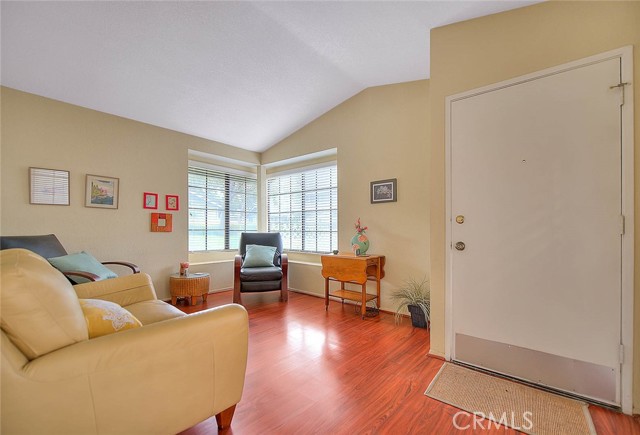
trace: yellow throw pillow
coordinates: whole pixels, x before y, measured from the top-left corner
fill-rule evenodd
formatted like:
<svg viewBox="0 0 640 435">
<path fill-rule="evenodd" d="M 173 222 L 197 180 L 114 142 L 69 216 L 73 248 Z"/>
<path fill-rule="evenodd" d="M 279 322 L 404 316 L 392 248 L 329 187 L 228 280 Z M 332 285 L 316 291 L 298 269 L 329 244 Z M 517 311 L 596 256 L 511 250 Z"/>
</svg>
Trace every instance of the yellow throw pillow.
<svg viewBox="0 0 640 435">
<path fill-rule="evenodd" d="M 137 328 L 142 326 L 141 322 L 127 310 L 115 303 L 107 301 L 94 299 L 79 299 L 88 328 L 89 338 L 94 338 L 124 330 Z"/>
</svg>

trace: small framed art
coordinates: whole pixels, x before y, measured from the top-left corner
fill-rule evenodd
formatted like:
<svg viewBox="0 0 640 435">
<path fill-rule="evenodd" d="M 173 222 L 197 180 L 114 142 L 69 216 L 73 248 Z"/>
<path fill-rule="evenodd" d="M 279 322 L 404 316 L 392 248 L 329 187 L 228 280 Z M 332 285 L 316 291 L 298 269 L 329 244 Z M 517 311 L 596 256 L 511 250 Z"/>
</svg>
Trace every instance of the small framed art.
<svg viewBox="0 0 640 435">
<path fill-rule="evenodd" d="M 165 196 L 166 200 L 166 210 L 171 211 L 175 211 L 179 210 L 179 196 L 177 195 L 167 195 Z"/>
<path fill-rule="evenodd" d="M 85 207 L 91 207 L 113 209 L 118 209 L 119 193 L 119 179 L 117 178 L 86 174 Z"/>
<path fill-rule="evenodd" d="M 151 232 L 172 232 L 172 214 L 168 213 L 151 213 Z"/>
<path fill-rule="evenodd" d="M 143 197 L 143 208 L 148 209 L 158 209 L 158 195 L 159 194 L 155 193 L 144 192 Z"/>
<path fill-rule="evenodd" d="M 393 202 L 397 202 L 397 179 L 392 179 L 382 180 L 371 182 L 370 187 L 371 203 Z"/>
<path fill-rule="evenodd" d="M 30 204 L 63 205 L 69 206 L 69 171 L 31 167 L 29 168 L 30 190 Z"/>
</svg>

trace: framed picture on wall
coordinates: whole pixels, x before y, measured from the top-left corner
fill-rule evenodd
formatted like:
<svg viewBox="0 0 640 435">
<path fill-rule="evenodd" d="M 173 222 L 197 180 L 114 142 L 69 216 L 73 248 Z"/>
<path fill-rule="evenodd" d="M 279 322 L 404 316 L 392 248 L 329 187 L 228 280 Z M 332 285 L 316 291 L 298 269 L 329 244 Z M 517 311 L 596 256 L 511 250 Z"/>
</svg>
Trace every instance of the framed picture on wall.
<svg viewBox="0 0 640 435">
<path fill-rule="evenodd" d="M 109 209 L 118 209 L 119 193 L 119 179 L 112 177 L 94 175 L 86 174 L 86 181 L 85 206 L 88 207 L 104 208 Z"/>
<path fill-rule="evenodd" d="M 158 209 L 158 194 L 156 193 L 144 192 L 143 195 L 143 208 L 148 209 Z"/>
<path fill-rule="evenodd" d="M 63 205 L 69 206 L 69 171 L 31 167 L 29 169 L 30 193 L 30 204 Z"/>
<path fill-rule="evenodd" d="M 371 203 L 393 202 L 397 202 L 397 179 L 392 179 L 382 180 L 371 182 L 370 187 Z"/>
<path fill-rule="evenodd" d="M 177 195 L 166 195 L 166 210 L 171 211 L 175 211 L 179 210 L 179 196 Z"/>
<path fill-rule="evenodd" d="M 151 232 L 172 232 L 172 214 L 168 213 L 151 213 Z"/>
</svg>

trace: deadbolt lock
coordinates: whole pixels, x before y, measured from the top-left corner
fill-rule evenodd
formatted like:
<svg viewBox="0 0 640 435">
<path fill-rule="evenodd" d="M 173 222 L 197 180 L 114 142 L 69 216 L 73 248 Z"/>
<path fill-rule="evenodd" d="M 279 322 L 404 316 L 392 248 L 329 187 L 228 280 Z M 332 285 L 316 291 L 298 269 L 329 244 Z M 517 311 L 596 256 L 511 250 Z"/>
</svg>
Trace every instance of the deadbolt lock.
<svg viewBox="0 0 640 435">
<path fill-rule="evenodd" d="M 456 215 L 455 221 L 456 219 L 456 223 L 460 224 L 464 223 L 464 216 L 462 215 L 458 215 L 457 217 Z"/>
<path fill-rule="evenodd" d="M 460 241 L 455 243 L 455 249 L 461 251 L 463 251 L 464 250 L 466 246 L 464 242 L 463 242 Z"/>
</svg>

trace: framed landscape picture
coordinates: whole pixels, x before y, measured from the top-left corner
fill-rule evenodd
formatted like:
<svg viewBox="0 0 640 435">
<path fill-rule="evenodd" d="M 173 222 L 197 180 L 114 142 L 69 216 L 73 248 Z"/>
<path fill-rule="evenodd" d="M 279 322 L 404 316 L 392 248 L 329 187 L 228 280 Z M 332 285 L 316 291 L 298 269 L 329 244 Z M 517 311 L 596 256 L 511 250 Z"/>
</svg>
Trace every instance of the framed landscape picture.
<svg viewBox="0 0 640 435">
<path fill-rule="evenodd" d="M 86 183 L 85 206 L 90 207 L 112 209 L 118 209 L 119 189 L 119 179 L 111 177 L 86 174 Z"/>
<path fill-rule="evenodd" d="M 381 180 L 372 182 L 370 183 L 371 197 L 371 203 L 393 202 L 397 202 L 397 179 L 393 179 Z"/>
</svg>

